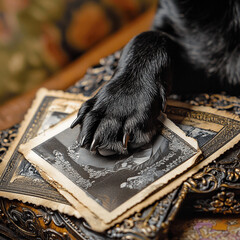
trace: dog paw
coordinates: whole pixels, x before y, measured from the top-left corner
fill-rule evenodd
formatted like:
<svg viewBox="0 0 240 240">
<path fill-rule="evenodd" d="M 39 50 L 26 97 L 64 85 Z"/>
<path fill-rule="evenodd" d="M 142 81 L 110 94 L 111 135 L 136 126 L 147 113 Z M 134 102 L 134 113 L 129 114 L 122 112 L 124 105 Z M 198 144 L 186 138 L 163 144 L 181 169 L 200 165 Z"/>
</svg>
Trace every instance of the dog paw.
<svg viewBox="0 0 240 240">
<path fill-rule="evenodd" d="M 151 141 L 152 137 L 156 134 L 158 127 L 158 122 L 157 118 L 165 105 L 165 92 L 163 88 L 156 87 L 138 89 L 137 85 L 131 88 L 124 85 L 120 86 L 114 82 L 113 83 L 109 82 L 109 84 L 105 85 L 95 96 L 83 104 L 78 113 L 76 120 L 72 123 L 71 128 L 72 128 L 79 124 L 81 128 L 80 139 L 80 146 L 90 148 L 91 153 L 98 151 L 101 155 L 108 156 L 116 153 L 121 154 L 128 154 L 128 149 L 139 147 Z"/>
</svg>

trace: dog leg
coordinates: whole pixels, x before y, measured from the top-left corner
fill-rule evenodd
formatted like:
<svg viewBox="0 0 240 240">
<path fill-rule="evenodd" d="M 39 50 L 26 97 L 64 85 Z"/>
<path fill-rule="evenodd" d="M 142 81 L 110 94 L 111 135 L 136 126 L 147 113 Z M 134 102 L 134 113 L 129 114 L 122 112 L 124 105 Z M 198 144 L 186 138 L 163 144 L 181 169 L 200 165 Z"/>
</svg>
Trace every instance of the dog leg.
<svg viewBox="0 0 240 240">
<path fill-rule="evenodd" d="M 122 154 L 127 154 L 127 143 L 135 147 L 149 142 L 156 132 L 158 123 L 157 118 L 165 106 L 167 90 L 171 68 L 170 54 L 171 48 L 170 40 L 162 33 L 154 31 L 150 31 L 142 33 L 131 40 L 124 48 L 116 70 L 112 78 L 94 97 L 83 104 L 79 111 L 77 119 L 73 123 L 71 127 L 75 127 L 77 124 L 81 124 L 81 146 L 90 147 L 90 151 L 102 150 L 113 151 Z"/>
</svg>

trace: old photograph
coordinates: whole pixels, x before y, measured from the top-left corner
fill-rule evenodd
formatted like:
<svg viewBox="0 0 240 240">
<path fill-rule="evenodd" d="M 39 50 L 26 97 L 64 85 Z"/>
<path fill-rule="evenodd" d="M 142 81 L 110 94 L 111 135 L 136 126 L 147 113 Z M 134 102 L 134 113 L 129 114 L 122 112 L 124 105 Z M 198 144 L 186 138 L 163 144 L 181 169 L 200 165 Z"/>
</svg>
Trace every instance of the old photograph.
<svg viewBox="0 0 240 240">
<path fill-rule="evenodd" d="M 177 126 L 183 130 L 187 136 L 191 137 L 197 140 L 199 147 L 201 148 L 208 142 L 216 136 L 217 132 L 212 130 L 206 130 L 201 128 L 195 127 L 188 125 L 181 124 L 177 124 Z"/>
<path fill-rule="evenodd" d="M 154 138 L 152 142 L 140 148 L 130 151 L 128 155 L 117 155 L 106 157 L 91 153 L 88 149 L 81 148 L 79 141 L 80 128 L 70 129 L 69 125 L 75 116 L 72 116 L 47 132 L 44 136 L 40 136 L 29 143 L 20 147 L 20 150 L 33 165 L 37 166 L 61 185 L 85 206 L 93 211 L 98 217 L 103 219 L 107 223 L 113 220 L 119 215 L 123 214 L 127 209 L 137 204 L 154 191 L 161 188 L 177 175 L 181 173 L 193 164 L 201 152 L 197 144 L 196 140 L 185 135 L 178 127 L 165 117 L 161 118 L 161 127 L 160 134 Z"/>
<path fill-rule="evenodd" d="M 77 141 L 80 128 L 72 130 L 68 128 L 64 131 L 60 133 L 32 149 L 33 153 L 34 152 L 62 173 L 75 184 L 82 189 L 100 205 L 110 212 L 112 211 L 154 182 L 176 167 L 196 154 L 196 149 L 192 148 L 184 143 L 179 139 L 175 139 L 167 129 L 164 130 L 162 135 L 157 136 L 153 142 L 145 146 L 130 153 L 126 156 L 118 156 L 104 157 L 97 154 L 93 154 L 88 150 L 80 147 L 80 143 Z"/>
<path fill-rule="evenodd" d="M 71 216 L 73 214 L 79 217 L 79 214 L 63 196 L 53 187 L 44 180 L 33 165 L 28 162 L 18 150 L 20 144 L 27 142 L 38 134 L 43 132 L 71 113 L 77 110 L 86 98 L 81 95 L 70 94 L 59 91 L 50 91 L 45 89 L 41 89 L 37 93 L 36 97 L 31 107 L 25 117 L 25 119 L 22 123 L 17 136 L 4 158 L 0 168 L 0 196 L 11 199 L 17 199 L 26 202 L 26 201 L 37 205 L 41 205 L 70 214 Z"/>
</svg>

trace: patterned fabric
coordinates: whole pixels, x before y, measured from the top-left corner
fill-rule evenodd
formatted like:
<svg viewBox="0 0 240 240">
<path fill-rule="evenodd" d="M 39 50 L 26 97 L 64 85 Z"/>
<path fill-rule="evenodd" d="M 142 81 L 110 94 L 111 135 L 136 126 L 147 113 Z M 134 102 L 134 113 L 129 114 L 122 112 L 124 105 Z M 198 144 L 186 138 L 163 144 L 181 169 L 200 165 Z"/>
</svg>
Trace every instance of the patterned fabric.
<svg viewBox="0 0 240 240">
<path fill-rule="evenodd" d="M 240 240 L 240 221 L 238 216 L 234 217 L 235 216 L 222 217 L 222 214 L 220 218 L 214 217 L 198 218 L 179 220 L 175 222 L 170 234 L 171 235 L 170 239 L 173 240 Z"/>
<path fill-rule="evenodd" d="M 70 61 L 84 53 L 95 44 L 127 23 L 132 20 L 147 9 L 157 1 L 153 0 L 49 0 L 0 0 L 0 72 L 1 76 L 0 81 L 0 104 L 10 97 L 28 90 L 40 83 Z"/>
</svg>

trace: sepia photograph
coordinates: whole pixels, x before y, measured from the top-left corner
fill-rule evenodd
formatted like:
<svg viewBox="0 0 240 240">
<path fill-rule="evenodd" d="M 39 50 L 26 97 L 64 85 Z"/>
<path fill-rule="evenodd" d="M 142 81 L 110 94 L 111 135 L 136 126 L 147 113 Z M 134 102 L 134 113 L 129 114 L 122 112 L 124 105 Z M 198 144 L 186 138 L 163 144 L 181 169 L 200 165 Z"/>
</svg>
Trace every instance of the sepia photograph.
<svg viewBox="0 0 240 240">
<path fill-rule="evenodd" d="M 153 142 L 130 153 L 126 156 L 116 155 L 117 156 L 104 157 L 98 154 L 94 154 L 85 148 L 81 148 L 77 139 L 80 132 L 80 128 L 75 130 L 67 129 L 32 149 L 35 153 L 62 173 L 75 184 L 82 189 L 100 205 L 110 212 L 117 208 L 123 203 L 127 201 L 142 190 L 175 168 L 176 164 L 180 164 L 189 159 L 196 154 L 196 150 L 188 146 L 177 139 L 171 139 L 170 133 L 165 129 L 164 135 L 160 135 L 155 138 Z"/>
<path fill-rule="evenodd" d="M 30 162 L 37 166 L 61 185 L 85 206 L 94 211 L 99 218 L 103 218 L 106 223 L 113 220 L 119 215 L 123 214 L 127 209 L 137 204 L 157 189 L 161 189 L 169 181 L 192 165 L 201 153 L 196 141 L 192 138 L 188 137 L 174 124 L 164 116 L 160 117 L 161 122 L 159 132 L 152 142 L 135 150 L 130 150 L 128 155 L 116 155 L 105 157 L 98 154 L 93 154 L 87 149 L 81 147 L 79 142 L 80 128 L 70 129 L 68 124 L 75 118 L 72 116 L 63 121 L 58 125 L 50 130 L 42 137 L 41 135 L 32 142 L 20 147 L 20 150 Z"/>
<path fill-rule="evenodd" d="M 42 133 L 62 119 L 77 110 L 81 104 L 86 99 L 82 95 L 78 95 L 67 93 L 60 91 L 50 91 L 46 89 L 40 89 L 37 93 L 36 97 L 26 115 L 25 119 L 22 123 L 17 136 L 4 157 L 0 170 L 0 196 L 11 199 L 17 199 L 24 202 L 27 202 L 51 208 L 55 210 L 79 217 L 79 214 L 63 196 L 43 178 L 32 164 L 24 158 L 22 154 L 18 152 L 19 145 L 25 143 L 38 134 Z"/>
</svg>

